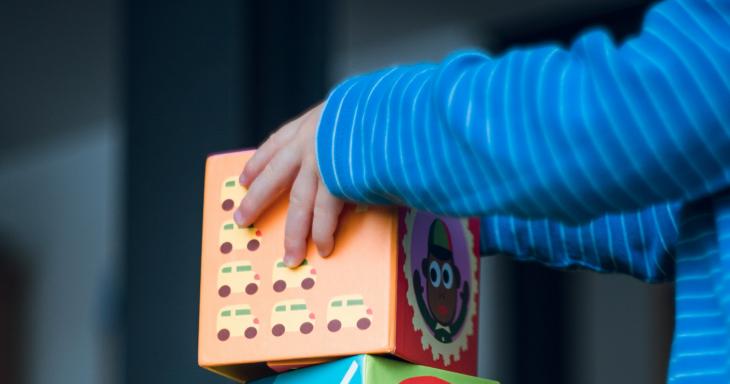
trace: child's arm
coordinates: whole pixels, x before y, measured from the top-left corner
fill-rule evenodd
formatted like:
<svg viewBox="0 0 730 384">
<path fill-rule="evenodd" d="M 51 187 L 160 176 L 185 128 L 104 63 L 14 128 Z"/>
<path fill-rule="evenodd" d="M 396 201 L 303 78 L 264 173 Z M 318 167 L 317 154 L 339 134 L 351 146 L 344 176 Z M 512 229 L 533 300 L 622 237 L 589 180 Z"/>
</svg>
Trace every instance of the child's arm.
<svg viewBox="0 0 730 384">
<path fill-rule="evenodd" d="M 438 65 L 427 64 L 393 68 L 349 79 L 334 90 L 327 101 L 317 135 L 318 163 L 324 182 L 337 197 L 374 203 L 397 203 L 452 215 L 485 215 L 500 214 L 581 223 L 609 212 L 635 211 L 659 202 L 690 200 L 728 186 L 730 178 L 730 44 L 730 1 L 668 0 L 649 11 L 641 34 L 618 48 L 601 30 L 585 34 L 568 50 L 553 46 L 516 50 L 496 60 L 478 52 L 458 53 Z"/>
<path fill-rule="evenodd" d="M 608 212 L 634 211 L 658 202 L 689 200 L 727 186 L 730 175 L 730 110 L 724 107 L 730 104 L 730 3 L 726 1 L 668 0 L 655 7 L 647 16 L 642 34 L 617 49 L 604 32 L 592 32 L 579 39 L 570 50 L 549 46 L 514 51 L 496 60 L 477 52 L 457 54 L 440 64 L 398 67 L 351 79 L 338 86 L 329 97 L 317 130 L 315 166 L 313 138 L 320 111 L 319 107 L 288 124 L 262 146 L 242 174 L 242 183 L 251 188 L 235 217 L 239 224 L 251 223 L 275 195 L 293 185 L 286 244 L 289 265 L 299 264 L 311 225 L 314 242 L 327 254 L 333 248 L 332 237 L 342 202 L 337 197 L 374 203 L 398 203 L 442 213 L 462 215 L 507 215 L 584 222 Z"/>
<path fill-rule="evenodd" d="M 486 217 L 481 220 L 481 254 L 507 254 L 518 260 L 525 261 L 535 261 L 557 268 L 586 268 L 601 272 L 616 272 L 628 274 L 648 282 L 672 281 L 674 277 L 674 256 L 678 233 L 676 219 L 679 213 L 680 204 L 659 204 L 639 212 L 605 216 L 578 227 L 567 226 L 561 223 L 547 220 L 521 220 L 513 217 L 497 216 Z"/>
</svg>

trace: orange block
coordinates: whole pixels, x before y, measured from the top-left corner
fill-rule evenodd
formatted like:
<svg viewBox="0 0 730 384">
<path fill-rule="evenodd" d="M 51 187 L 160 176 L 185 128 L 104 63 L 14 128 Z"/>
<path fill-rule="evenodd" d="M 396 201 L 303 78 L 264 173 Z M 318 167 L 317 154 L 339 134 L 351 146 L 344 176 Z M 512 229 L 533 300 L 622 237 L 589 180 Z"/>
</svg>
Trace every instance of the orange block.
<svg viewBox="0 0 730 384">
<path fill-rule="evenodd" d="M 254 151 L 242 151 L 209 156 L 206 167 L 203 225 L 199 330 L 199 365 L 239 381 L 249 380 L 289 368 L 362 353 L 394 355 L 414 363 L 474 375 L 476 371 L 478 298 L 478 220 L 435 216 L 429 213 L 398 207 L 348 206 L 341 216 L 336 238 L 336 248 L 329 258 L 321 258 L 310 242 L 305 264 L 293 270 L 283 266 L 283 244 L 288 195 L 284 194 L 250 227 L 240 228 L 232 221 L 232 213 L 247 191 L 238 184 L 238 175 Z"/>
</svg>

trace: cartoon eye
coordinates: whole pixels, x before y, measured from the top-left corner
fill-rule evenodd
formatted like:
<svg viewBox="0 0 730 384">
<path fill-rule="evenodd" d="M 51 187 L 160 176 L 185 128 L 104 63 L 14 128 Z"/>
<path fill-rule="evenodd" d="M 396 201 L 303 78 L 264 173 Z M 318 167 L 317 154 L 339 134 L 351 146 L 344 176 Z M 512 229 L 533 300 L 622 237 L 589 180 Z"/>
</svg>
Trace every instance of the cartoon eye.
<svg viewBox="0 0 730 384">
<path fill-rule="evenodd" d="M 432 261 L 429 266 L 429 274 L 431 285 L 435 287 L 439 287 L 441 283 L 441 270 L 439 267 L 438 263 L 436 261 Z"/>
<path fill-rule="evenodd" d="M 450 289 L 452 288 L 453 282 L 453 272 L 452 268 L 450 264 L 444 264 L 442 268 L 443 268 L 442 273 L 442 280 L 445 288 Z"/>
</svg>

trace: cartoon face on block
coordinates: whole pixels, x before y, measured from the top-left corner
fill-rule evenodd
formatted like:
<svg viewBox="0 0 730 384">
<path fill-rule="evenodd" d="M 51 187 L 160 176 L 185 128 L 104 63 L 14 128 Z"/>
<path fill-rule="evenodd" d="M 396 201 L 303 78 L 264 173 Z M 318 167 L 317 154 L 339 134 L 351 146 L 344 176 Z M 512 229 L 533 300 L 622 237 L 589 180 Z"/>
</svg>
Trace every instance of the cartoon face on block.
<svg viewBox="0 0 730 384">
<path fill-rule="evenodd" d="M 310 289 L 316 284 L 316 269 L 311 266 L 306 259 L 305 259 L 299 267 L 292 269 L 286 266 L 282 260 L 278 260 L 274 265 L 272 277 L 273 285 L 274 292 L 282 292 L 288 288 L 295 288 L 300 287 L 306 290 Z"/>
<path fill-rule="evenodd" d="M 260 277 L 253 269 L 250 261 L 236 261 L 223 264 L 221 267 L 218 276 L 218 292 L 220 297 L 226 297 L 233 293 L 240 293 L 244 292 L 249 295 L 255 294 L 258 290 Z"/>
<path fill-rule="evenodd" d="M 356 327 L 362 331 L 370 327 L 372 320 L 372 309 L 366 305 L 362 296 L 358 295 L 345 295 L 335 297 L 330 300 L 327 309 L 327 327 L 329 331 L 336 332 L 343 328 Z"/>
<path fill-rule="evenodd" d="M 309 311 L 305 301 L 300 299 L 281 301 L 273 305 L 271 320 L 272 327 L 271 331 L 274 336 L 278 337 L 282 335 L 286 332 L 299 332 L 305 335 L 311 333 L 314 328 L 315 321 L 315 317 L 314 313 Z"/>
<path fill-rule="evenodd" d="M 450 326 L 454 321 L 459 300 L 458 293 L 461 282 L 461 277 L 458 269 L 455 264 L 452 252 L 451 237 L 445 224 L 440 220 L 435 220 L 431 226 L 429 232 L 428 255 L 422 262 L 422 271 L 427 281 L 426 289 L 429 307 L 435 320 L 443 326 Z"/>
<path fill-rule="evenodd" d="M 246 195 L 247 189 L 241 185 L 238 181 L 238 177 L 233 176 L 224 180 L 221 189 L 221 206 L 224 211 L 231 211 L 244 197 Z"/>
<path fill-rule="evenodd" d="M 260 245 L 261 231 L 256 229 L 254 225 L 243 228 L 236 225 L 234 221 L 230 220 L 223 223 L 221 227 L 219 238 L 220 250 L 223 254 L 227 254 L 234 250 L 240 250 L 245 247 L 248 251 L 253 252 L 257 250 Z"/>
<path fill-rule="evenodd" d="M 409 210 L 403 212 L 403 222 L 406 230 L 403 239 L 404 255 L 403 271 L 409 281 L 406 293 L 407 304 L 414 310 L 414 316 L 411 318 L 414 330 L 421 333 L 421 346 L 424 351 L 430 350 L 433 360 L 443 360 L 443 366 L 449 366 L 452 362 L 459 361 L 462 353 L 473 348 L 469 337 L 475 333 L 474 326 L 477 313 L 478 264 L 477 249 L 471 228 L 475 221 L 449 217 L 440 217 L 428 212 Z"/>
<path fill-rule="evenodd" d="M 254 316 L 249 305 L 239 305 L 227 306 L 220 310 L 217 320 L 217 336 L 220 341 L 225 341 L 232 337 L 239 337 L 243 336 L 248 339 L 252 339 L 257 335 L 259 327 L 259 319 Z"/>
</svg>

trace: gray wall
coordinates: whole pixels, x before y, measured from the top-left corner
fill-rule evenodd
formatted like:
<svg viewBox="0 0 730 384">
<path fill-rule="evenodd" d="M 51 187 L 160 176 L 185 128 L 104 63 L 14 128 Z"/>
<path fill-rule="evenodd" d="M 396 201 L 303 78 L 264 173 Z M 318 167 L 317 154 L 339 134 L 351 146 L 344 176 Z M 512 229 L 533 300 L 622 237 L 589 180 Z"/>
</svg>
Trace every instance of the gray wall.
<svg viewBox="0 0 730 384">
<path fill-rule="evenodd" d="M 115 321 L 119 279 L 118 240 L 120 147 L 117 69 L 119 50 L 117 39 L 117 9 L 115 0 L 76 0 L 61 2 L 11 0 L 0 3 L 0 163 L 0 235 L 11 242 L 18 253 L 3 253 L 0 257 L 14 258 L 28 271 L 26 315 L 25 377 L 29 383 L 114 383 L 118 373 L 119 344 Z"/>
</svg>

